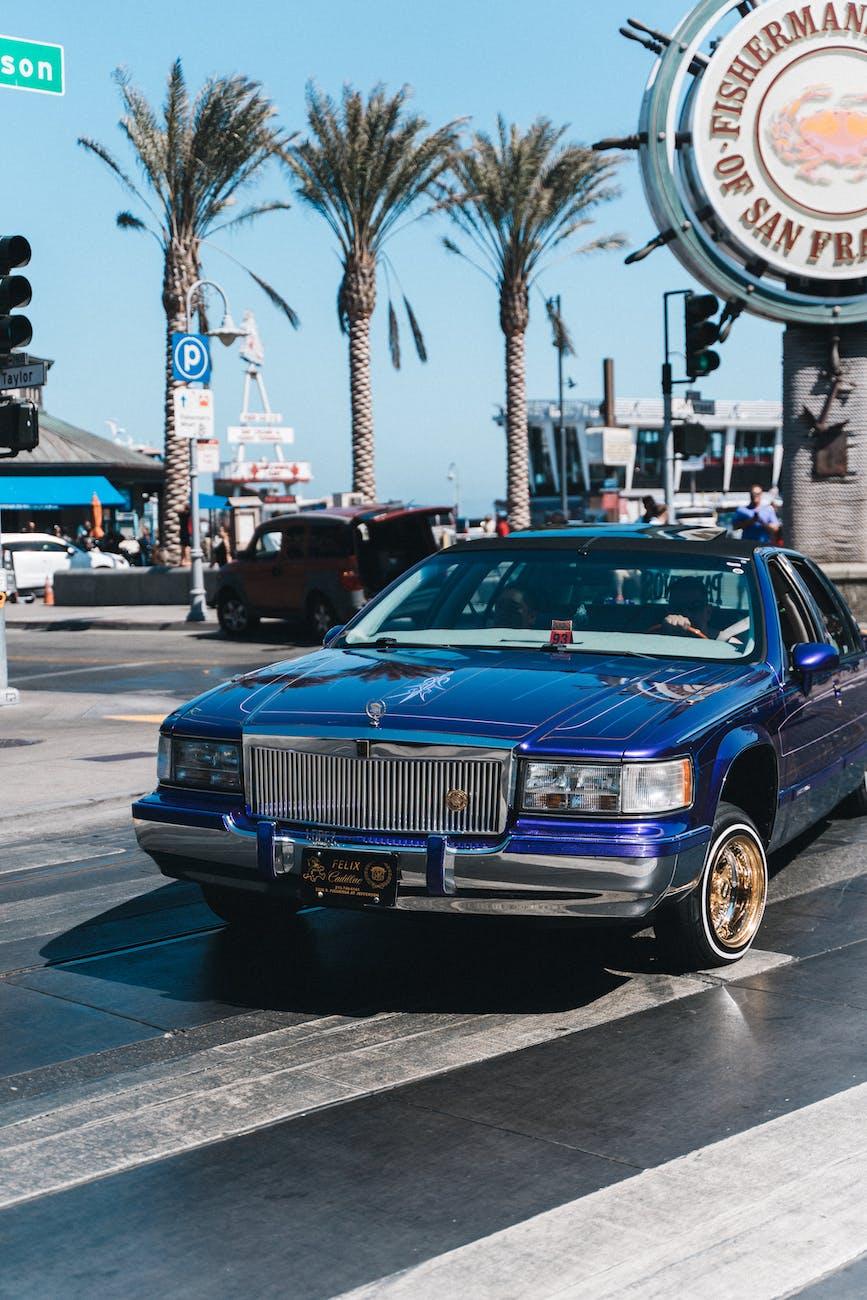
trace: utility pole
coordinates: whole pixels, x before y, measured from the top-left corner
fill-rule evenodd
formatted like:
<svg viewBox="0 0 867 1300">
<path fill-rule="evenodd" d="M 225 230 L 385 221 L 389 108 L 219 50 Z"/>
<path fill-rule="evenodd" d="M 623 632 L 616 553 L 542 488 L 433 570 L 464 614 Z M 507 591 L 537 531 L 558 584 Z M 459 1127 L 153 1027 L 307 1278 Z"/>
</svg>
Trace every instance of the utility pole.
<svg viewBox="0 0 867 1300">
<path fill-rule="evenodd" d="M 561 498 L 561 511 L 567 522 L 569 518 L 566 439 L 564 413 L 564 392 L 563 369 L 564 343 L 562 327 L 558 334 L 557 356 L 558 364 L 558 403 L 560 476 Z M 557 318 L 561 320 L 561 299 L 559 293 L 555 299 Z"/>
</svg>

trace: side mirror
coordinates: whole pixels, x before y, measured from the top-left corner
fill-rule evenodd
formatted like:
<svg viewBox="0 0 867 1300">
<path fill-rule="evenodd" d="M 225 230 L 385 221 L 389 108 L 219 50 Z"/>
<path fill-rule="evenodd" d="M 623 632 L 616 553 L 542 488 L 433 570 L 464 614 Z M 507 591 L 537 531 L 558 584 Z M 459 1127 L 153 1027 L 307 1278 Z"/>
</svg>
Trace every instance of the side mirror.
<svg viewBox="0 0 867 1300">
<path fill-rule="evenodd" d="M 76 554 L 77 549 L 74 545 L 70 545 L 65 549 L 68 555 L 72 556 Z"/>
<path fill-rule="evenodd" d="M 328 629 L 323 638 L 322 644 L 325 649 L 342 633 L 345 625 L 337 624 Z"/>
<path fill-rule="evenodd" d="M 807 642 L 794 645 L 792 653 L 792 666 L 795 672 L 805 677 L 818 673 L 831 671 L 839 667 L 839 654 L 833 647 L 825 643 L 816 643 Z"/>
</svg>

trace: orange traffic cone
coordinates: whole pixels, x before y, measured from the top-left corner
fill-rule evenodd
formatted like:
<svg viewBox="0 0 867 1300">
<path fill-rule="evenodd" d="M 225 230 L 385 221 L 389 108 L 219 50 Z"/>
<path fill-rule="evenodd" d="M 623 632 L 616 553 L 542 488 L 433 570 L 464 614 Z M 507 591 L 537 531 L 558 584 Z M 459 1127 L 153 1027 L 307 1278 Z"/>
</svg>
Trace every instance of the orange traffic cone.
<svg viewBox="0 0 867 1300">
<path fill-rule="evenodd" d="M 53 607 L 55 603 L 53 588 L 53 582 L 51 576 L 47 576 L 44 586 L 44 605 L 47 607 Z"/>
</svg>

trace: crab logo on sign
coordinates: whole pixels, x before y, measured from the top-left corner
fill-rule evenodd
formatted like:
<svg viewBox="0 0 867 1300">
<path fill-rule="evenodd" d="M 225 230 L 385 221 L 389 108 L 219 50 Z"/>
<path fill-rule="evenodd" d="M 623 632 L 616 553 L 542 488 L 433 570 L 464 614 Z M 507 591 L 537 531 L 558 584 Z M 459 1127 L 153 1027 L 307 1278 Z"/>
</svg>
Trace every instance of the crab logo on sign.
<svg viewBox="0 0 867 1300">
<path fill-rule="evenodd" d="M 867 274 L 867 99 L 867 12 L 865 6 L 821 1 L 793 6 L 790 0 L 769 0 L 748 13 L 717 45 L 698 86 L 693 114 L 694 164 L 699 184 L 715 213 L 748 260 L 758 258 L 782 273 L 826 281 L 860 279 Z"/>
</svg>

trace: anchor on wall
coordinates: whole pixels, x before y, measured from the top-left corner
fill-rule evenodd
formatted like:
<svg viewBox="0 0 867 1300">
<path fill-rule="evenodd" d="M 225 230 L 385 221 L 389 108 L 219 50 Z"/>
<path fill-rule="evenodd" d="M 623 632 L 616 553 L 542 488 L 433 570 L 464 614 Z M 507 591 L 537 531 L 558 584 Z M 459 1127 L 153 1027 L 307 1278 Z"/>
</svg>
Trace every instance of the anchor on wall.
<svg viewBox="0 0 867 1300">
<path fill-rule="evenodd" d="M 839 397 L 848 397 L 852 390 L 852 384 L 844 384 L 844 371 L 840 356 L 840 335 L 834 334 L 831 341 L 830 359 L 826 374 L 830 386 L 818 418 L 805 406 L 802 413 L 802 419 L 806 424 L 809 437 L 815 439 L 814 462 L 814 472 L 817 477 L 837 477 L 848 473 L 847 442 L 847 419 L 831 424 L 830 416 L 834 401 Z"/>
</svg>

